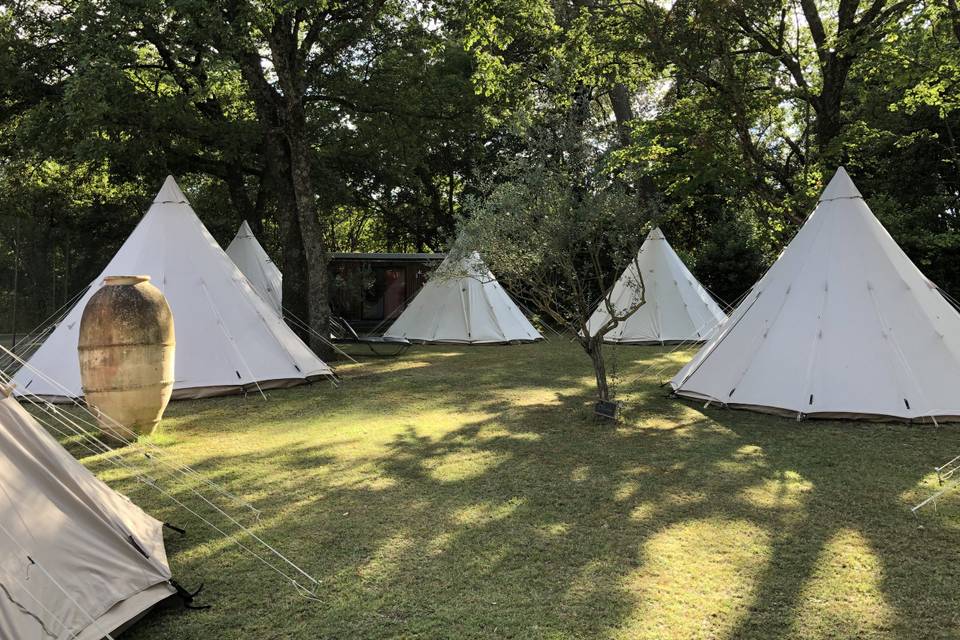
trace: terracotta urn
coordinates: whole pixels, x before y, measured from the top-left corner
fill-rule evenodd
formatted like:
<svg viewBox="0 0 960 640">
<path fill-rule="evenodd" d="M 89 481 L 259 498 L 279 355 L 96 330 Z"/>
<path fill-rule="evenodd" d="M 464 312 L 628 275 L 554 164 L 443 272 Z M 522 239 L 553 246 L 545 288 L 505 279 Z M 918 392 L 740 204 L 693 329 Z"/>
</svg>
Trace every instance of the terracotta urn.
<svg viewBox="0 0 960 640">
<path fill-rule="evenodd" d="M 149 276 L 108 276 L 100 289 L 87 302 L 80 322 L 78 350 L 82 387 L 87 405 L 98 415 L 101 428 L 105 435 L 115 440 L 127 441 L 135 438 L 135 434 L 149 434 L 156 430 L 173 391 L 175 339 L 173 315 L 162 292 L 149 282 Z"/>
</svg>

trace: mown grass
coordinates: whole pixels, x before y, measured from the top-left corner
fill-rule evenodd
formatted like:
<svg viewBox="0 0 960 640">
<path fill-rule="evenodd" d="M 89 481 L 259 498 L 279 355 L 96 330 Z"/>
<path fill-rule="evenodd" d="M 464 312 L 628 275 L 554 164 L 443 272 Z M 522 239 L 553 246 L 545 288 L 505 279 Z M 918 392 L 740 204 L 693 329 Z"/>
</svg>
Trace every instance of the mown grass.
<svg viewBox="0 0 960 640">
<path fill-rule="evenodd" d="M 796 421 L 669 400 L 660 385 L 690 353 L 650 347 L 617 348 L 613 359 L 626 412 L 619 426 L 593 420 L 590 407 L 591 377 L 588 363 L 575 345 L 557 339 L 548 344 L 505 347 L 417 347 L 399 360 L 374 359 L 340 367 L 343 382 L 270 392 L 268 402 L 253 396 L 173 403 L 156 441 L 165 451 L 251 501 L 263 512 L 259 520 L 244 516 L 262 536 L 320 580 L 316 602 L 303 598 L 274 573 L 130 475 L 98 459 L 86 459 L 102 476 L 158 517 L 189 527 L 188 537 L 167 536 L 174 574 L 187 585 L 206 582 L 203 600 L 214 607 L 200 613 L 171 607 L 152 614 L 126 635 L 131 640 L 277 638 L 924 638 L 960 638 L 960 497 L 950 498 L 915 520 L 907 508 L 935 489 L 931 468 L 960 452 L 960 428 L 896 424 Z M 199 501 L 180 483 L 164 478 L 181 499 L 196 507 Z"/>
</svg>

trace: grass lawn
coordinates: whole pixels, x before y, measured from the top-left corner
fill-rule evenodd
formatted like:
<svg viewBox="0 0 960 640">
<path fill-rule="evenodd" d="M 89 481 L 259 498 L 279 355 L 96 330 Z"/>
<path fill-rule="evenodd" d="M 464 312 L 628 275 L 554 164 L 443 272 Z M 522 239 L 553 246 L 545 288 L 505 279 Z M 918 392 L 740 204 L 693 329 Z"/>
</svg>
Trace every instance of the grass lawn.
<svg viewBox="0 0 960 640">
<path fill-rule="evenodd" d="M 660 385 L 692 352 L 667 353 L 670 348 L 622 347 L 612 351 L 626 416 L 615 426 L 592 419 L 590 363 L 577 346 L 555 338 L 551 343 L 508 347 L 416 347 L 400 359 L 374 359 L 339 367 L 344 381 L 338 389 L 327 383 L 269 393 L 269 401 L 254 396 L 172 403 L 156 442 L 174 456 L 242 495 L 263 511 L 255 530 L 319 579 L 318 603 L 304 599 L 273 573 L 128 474 L 92 457 L 85 462 L 155 516 L 190 528 L 188 537 L 167 536 L 174 575 L 188 587 L 205 581 L 203 600 L 214 608 L 198 612 L 172 607 L 153 613 L 125 636 L 128 640 L 379 638 L 957 638 L 960 633 L 960 494 L 915 518 L 907 508 L 935 489 L 931 468 L 960 452 L 960 428 L 814 421 L 802 422 L 669 400 Z M 183 486 L 173 484 L 185 501 L 201 507 Z"/>
</svg>

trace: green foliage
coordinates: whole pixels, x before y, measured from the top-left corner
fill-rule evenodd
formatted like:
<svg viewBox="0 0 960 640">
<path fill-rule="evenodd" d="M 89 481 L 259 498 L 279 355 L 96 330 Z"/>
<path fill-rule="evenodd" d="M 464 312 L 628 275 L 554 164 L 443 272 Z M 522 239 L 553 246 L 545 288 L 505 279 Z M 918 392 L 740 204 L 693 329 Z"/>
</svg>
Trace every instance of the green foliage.
<svg viewBox="0 0 960 640">
<path fill-rule="evenodd" d="M 527 151 L 501 167 L 496 179 L 485 179 L 479 194 L 468 198 L 455 250 L 480 252 L 499 278 L 521 293 L 554 322 L 577 333 L 583 329 L 598 301 L 606 294 L 621 271 L 634 258 L 653 212 L 651 205 L 639 199 L 622 176 L 612 175 L 602 155 L 587 147 L 568 126 L 553 131 L 545 127 L 535 131 Z"/>
<path fill-rule="evenodd" d="M 272 92 L 285 96 L 270 53 L 272 27 L 280 17 L 297 42 L 318 38 L 302 62 L 304 138 L 309 146 L 316 211 L 329 250 L 441 251 L 466 203 L 472 210 L 549 198 L 593 242 L 589 215 L 571 204 L 574 194 L 588 201 L 619 188 L 643 210 L 656 200 L 658 221 L 701 279 L 725 299 L 736 299 L 776 256 L 812 208 L 825 179 L 843 162 L 896 240 L 932 279 L 959 296 L 960 128 L 960 15 L 953 0 L 920 4 L 893 0 L 795 3 L 784 0 L 651 2 L 496 0 L 430 3 L 384 2 L 313 3 L 174 0 L 80 0 L 68 3 L 22 0 L 0 7 L 0 195 L 6 205 L 0 254 L 11 257 L 20 236 L 21 324 L 39 316 L 98 273 L 168 172 L 184 180 L 203 218 L 219 240 L 227 240 L 240 220 L 249 219 L 278 263 L 300 239 L 288 233 L 289 207 L 275 173 L 286 160 L 265 153 L 285 116 L 264 119 L 241 57 L 251 47 Z M 573 173 L 547 151 L 567 125 L 582 128 L 575 136 L 591 155 L 592 169 Z M 606 239 L 600 239 L 604 283 L 614 277 L 622 260 Z M 13 261 L 8 257 L 0 274 L 0 289 L 12 293 Z M 310 32 L 309 24 L 330 11 L 339 18 Z M 571 189 L 582 179 L 591 183 L 579 193 Z M 639 227 L 624 245 L 640 241 Z"/>
</svg>

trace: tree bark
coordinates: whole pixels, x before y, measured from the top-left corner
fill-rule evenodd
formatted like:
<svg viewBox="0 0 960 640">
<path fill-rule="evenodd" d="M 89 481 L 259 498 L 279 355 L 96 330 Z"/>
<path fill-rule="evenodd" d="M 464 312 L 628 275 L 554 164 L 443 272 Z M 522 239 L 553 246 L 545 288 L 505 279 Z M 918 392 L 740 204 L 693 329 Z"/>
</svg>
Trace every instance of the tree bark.
<svg viewBox="0 0 960 640">
<path fill-rule="evenodd" d="M 836 56 L 834 53 L 823 70 L 822 87 L 820 94 L 813 99 L 813 105 L 816 113 L 815 132 L 818 151 L 822 157 L 828 157 L 831 144 L 840 134 L 842 127 L 842 113 L 843 95 L 852 63 L 851 59 Z"/>
<path fill-rule="evenodd" d="M 594 371 L 598 397 L 603 401 L 610 401 L 610 393 L 602 347 L 603 343 L 602 338 L 592 337 L 581 341 L 584 349 L 590 357 Z"/>
<path fill-rule="evenodd" d="M 308 82 L 304 68 L 314 36 L 306 35 L 302 46 L 300 40 L 300 11 L 276 15 L 272 26 L 267 35 L 273 65 L 280 91 L 273 91 L 274 101 L 278 106 L 280 129 L 288 151 L 289 171 L 296 220 L 302 242 L 304 263 L 306 268 L 307 321 L 311 329 L 309 340 L 311 348 L 324 359 L 332 359 L 334 352 L 325 336 L 330 334 L 330 312 L 328 298 L 327 252 L 323 229 L 318 218 L 313 181 L 313 153 L 307 134 L 307 119 L 304 102 Z"/>
<path fill-rule="evenodd" d="M 960 44 L 960 6 L 956 0 L 946 0 L 953 33 L 958 44 Z"/>
<path fill-rule="evenodd" d="M 322 228 L 317 217 L 312 179 L 312 153 L 304 135 L 295 125 L 287 131 L 291 154 L 291 170 L 296 210 L 306 266 L 308 322 L 313 330 L 310 337 L 311 348 L 322 357 L 328 359 L 334 356 L 333 349 L 320 336 L 329 335 L 330 311 L 328 296 L 328 256 Z"/>
<path fill-rule="evenodd" d="M 227 188 L 231 204 L 241 219 L 247 221 L 255 236 L 262 236 L 262 221 L 257 214 L 254 204 L 247 193 L 243 171 L 238 167 L 231 165 L 228 169 L 224 179 Z"/>
<path fill-rule="evenodd" d="M 247 39 L 247 33 L 236 33 L 243 39 L 233 51 L 265 131 L 264 144 L 272 179 L 277 188 L 284 248 L 284 306 L 306 321 L 311 329 L 308 340 L 315 353 L 326 359 L 332 358 L 334 352 L 322 337 L 329 334 L 329 319 L 327 257 L 323 231 L 318 219 L 312 180 L 312 150 L 308 141 L 304 98 L 307 82 L 303 69 L 305 52 L 299 49 L 299 21 L 286 12 L 274 16 L 267 38 L 279 90 L 268 79 L 261 63 L 261 55 Z"/>
<path fill-rule="evenodd" d="M 625 146 L 629 145 L 631 138 L 630 123 L 634 117 L 629 90 L 625 84 L 621 83 L 615 83 L 611 89 L 610 98 L 617 125 L 617 130 L 619 142 L 621 146 Z"/>
</svg>

